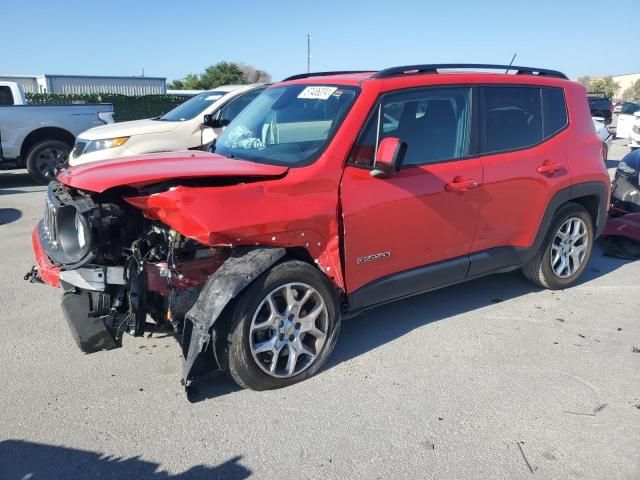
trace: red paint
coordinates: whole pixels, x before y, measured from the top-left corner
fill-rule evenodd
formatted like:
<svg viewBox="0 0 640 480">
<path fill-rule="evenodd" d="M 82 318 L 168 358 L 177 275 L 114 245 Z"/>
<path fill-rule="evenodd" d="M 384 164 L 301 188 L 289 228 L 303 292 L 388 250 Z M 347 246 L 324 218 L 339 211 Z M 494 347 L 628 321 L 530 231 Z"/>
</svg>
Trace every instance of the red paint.
<svg viewBox="0 0 640 480">
<path fill-rule="evenodd" d="M 348 292 L 352 291 L 379 277 L 470 253 L 475 231 L 481 200 L 480 190 L 476 188 L 466 191 L 447 191 L 446 185 L 458 177 L 471 178 L 482 182 L 482 167 L 479 159 L 471 159 L 461 162 L 449 162 L 404 168 L 398 173 L 388 178 L 380 179 L 372 177 L 366 169 L 347 166 L 342 184 L 342 203 L 344 215 L 346 274 Z M 363 265 L 357 263 L 357 257 L 389 252 L 391 256 Z"/>
<path fill-rule="evenodd" d="M 612 236 L 625 237 L 635 241 L 640 242 L 640 213 L 628 213 L 615 213 L 611 215 L 606 224 L 602 236 Z"/>
<path fill-rule="evenodd" d="M 155 263 L 144 263 L 144 270 L 147 276 L 147 290 L 159 293 L 163 295 L 169 295 L 171 287 L 179 290 L 183 290 L 193 286 L 205 284 L 204 283 L 224 262 L 229 255 L 222 252 L 214 252 L 213 256 L 178 263 L 171 271 L 171 277 L 167 276 L 170 271 L 166 262 L 154 264 Z"/>
<path fill-rule="evenodd" d="M 544 212 L 552 196 L 561 189 L 576 183 L 596 181 L 609 183 L 601 153 L 601 142 L 594 131 L 583 86 L 566 80 L 543 76 L 476 73 L 442 73 L 373 79 L 368 74 L 338 75 L 297 80 L 292 83 L 308 84 L 359 85 L 360 95 L 323 154 L 311 165 L 290 169 L 226 158 L 202 152 L 181 152 L 107 161 L 73 168 L 60 175 L 59 180 L 73 187 L 98 192 L 120 185 L 141 186 L 174 179 L 176 187 L 160 193 L 128 197 L 128 202 L 144 210 L 147 217 L 157 219 L 186 236 L 210 246 L 267 245 L 303 248 L 337 286 L 350 292 L 375 279 L 415 267 L 499 246 L 532 246 Z M 405 168 L 388 178 L 372 178 L 369 170 L 344 164 L 379 94 L 415 87 L 474 84 L 510 84 L 560 87 L 564 89 L 569 111 L 570 128 L 538 146 L 520 151 Z M 253 178 L 252 182 L 221 186 L 181 186 L 179 179 L 230 177 Z M 358 266 L 356 258 L 386 252 L 392 255 Z"/>
<path fill-rule="evenodd" d="M 222 177 L 274 177 L 282 175 L 288 171 L 286 167 L 268 165 L 245 161 L 228 159 L 219 155 L 197 151 L 186 151 L 144 155 L 96 162 L 77 166 L 63 171 L 58 178 L 60 182 L 76 188 L 96 192 L 101 192 L 113 187 L 123 185 L 142 186 L 167 180 Z"/>
<path fill-rule="evenodd" d="M 40 277 L 44 283 L 53 287 L 58 288 L 60 287 L 60 269 L 51 263 L 42 246 L 40 243 L 38 236 L 38 227 L 36 226 L 32 233 L 32 243 L 36 264 L 36 268 Z"/>
</svg>

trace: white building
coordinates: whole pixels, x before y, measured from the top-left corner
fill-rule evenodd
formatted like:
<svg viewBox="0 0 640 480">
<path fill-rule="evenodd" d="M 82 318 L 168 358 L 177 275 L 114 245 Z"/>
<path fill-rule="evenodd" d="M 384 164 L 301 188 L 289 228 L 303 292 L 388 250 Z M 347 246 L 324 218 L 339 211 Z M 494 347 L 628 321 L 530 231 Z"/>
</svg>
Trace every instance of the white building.
<svg viewBox="0 0 640 480">
<path fill-rule="evenodd" d="M 0 75 L 0 81 L 11 81 L 21 84 L 26 92 L 35 93 L 86 94 L 97 93 L 111 93 L 131 96 L 161 94 L 166 93 L 166 78 L 158 77 L 112 76 L 53 75 L 48 73 L 43 75 Z"/>
<path fill-rule="evenodd" d="M 617 83 L 620 87 L 618 91 L 616 96 L 619 97 L 624 93 L 624 91 L 631 87 L 636 81 L 640 80 L 640 73 L 632 73 L 628 74 L 612 76 L 613 81 Z"/>
</svg>

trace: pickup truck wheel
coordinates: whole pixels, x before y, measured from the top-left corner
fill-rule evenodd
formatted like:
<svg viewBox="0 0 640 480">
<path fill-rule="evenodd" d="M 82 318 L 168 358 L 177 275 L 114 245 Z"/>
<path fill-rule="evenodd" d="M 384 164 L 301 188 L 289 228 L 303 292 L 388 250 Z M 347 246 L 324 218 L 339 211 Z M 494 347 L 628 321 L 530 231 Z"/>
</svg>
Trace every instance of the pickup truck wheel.
<svg viewBox="0 0 640 480">
<path fill-rule="evenodd" d="M 26 162 L 27 169 L 33 178 L 39 183 L 46 184 L 55 178 L 59 171 L 67 166 L 68 159 L 71 149 L 69 145 L 62 141 L 58 140 L 44 140 L 32 146 L 27 153 Z"/>
<path fill-rule="evenodd" d="M 579 204 L 569 203 L 560 208 L 554 218 L 540 249 L 534 258 L 522 268 L 525 277 L 537 285 L 550 289 L 565 289 L 575 282 L 585 269 L 591 255 L 594 237 L 593 232 L 593 223 L 590 213 Z"/>
<path fill-rule="evenodd" d="M 317 268 L 300 261 L 286 261 L 275 266 L 263 274 L 238 297 L 230 309 L 230 326 L 226 345 L 222 352 L 224 366 L 239 386 L 256 390 L 274 389 L 294 384 L 311 376 L 321 368 L 333 349 L 339 332 L 340 320 L 337 297 L 334 289 L 327 279 Z"/>
</svg>

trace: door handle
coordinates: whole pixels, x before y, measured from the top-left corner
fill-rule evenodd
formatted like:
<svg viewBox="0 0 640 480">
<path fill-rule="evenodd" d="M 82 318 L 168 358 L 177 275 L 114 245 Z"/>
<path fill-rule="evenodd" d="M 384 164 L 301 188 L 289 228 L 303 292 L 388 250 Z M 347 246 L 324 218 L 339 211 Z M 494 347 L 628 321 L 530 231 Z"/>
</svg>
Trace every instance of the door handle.
<svg viewBox="0 0 640 480">
<path fill-rule="evenodd" d="M 445 184 L 445 190 L 449 192 L 459 191 L 460 192 L 464 192 L 479 185 L 478 181 L 474 179 L 466 179 L 459 177 L 455 177 L 452 182 Z"/>
<path fill-rule="evenodd" d="M 546 160 L 543 164 L 543 165 L 537 167 L 537 172 L 543 174 L 552 174 L 562 169 L 562 165 L 558 163 L 554 163 L 548 160 Z"/>
</svg>

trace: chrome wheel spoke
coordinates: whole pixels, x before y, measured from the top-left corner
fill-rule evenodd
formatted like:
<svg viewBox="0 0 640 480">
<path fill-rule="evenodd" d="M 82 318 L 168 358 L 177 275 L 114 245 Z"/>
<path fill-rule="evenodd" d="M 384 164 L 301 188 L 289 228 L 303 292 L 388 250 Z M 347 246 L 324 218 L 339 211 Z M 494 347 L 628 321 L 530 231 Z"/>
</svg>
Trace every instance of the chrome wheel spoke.
<svg viewBox="0 0 640 480">
<path fill-rule="evenodd" d="M 271 359 L 271 363 L 269 369 L 270 373 L 275 373 L 280 356 L 281 353 L 283 349 L 283 347 L 278 347 L 280 348 L 274 348 L 273 353 L 273 355 Z"/>
<path fill-rule="evenodd" d="M 272 351 L 270 352 L 275 352 L 276 343 L 278 338 L 279 337 L 275 336 L 268 340 L 255 344 L 253 349 L 256 354 L 267 352 Z"/>
<path fill-rule="evenodd" d="M 288 376 L 293 376 L 297 362 L 298 358 L 298 353 L 290 346 L 288 350 L 288 355 L 287 362 L 285 368 L 286 372 Z"/>
<path fill-rule="evenodd" d="M 299 306 L 302 308 L 305 304 L 311 297 L 313 292 L 309 289 L 304 293 L 302 297 L 298 302 Z"/>
<path fill-rule="evenodd" d="M 268 305 L 269 306 L 271 317 L 274 317 L 279 313 L 277 308 L 274 302 L 272 295 L 271 294 L 266 297 L 267 306 Z"/>
<path fill-rule="evenodd" d="M 285 297 L 287 305 L 287 312 L 291 312 L 296 305 L 297 307 L 297 300 L 296 300 L 293 288 L 290 284 L 285 287 Z"/>
<path fill-rule="evenodd" d="M 297 351 L 298 355 L 306 355 L 312 358 L 315 358 L 315 354 L 308 346 L 298 339 L 296 339 L 296 340 L 293 344 L 293 348 Z"/>
</svg>

